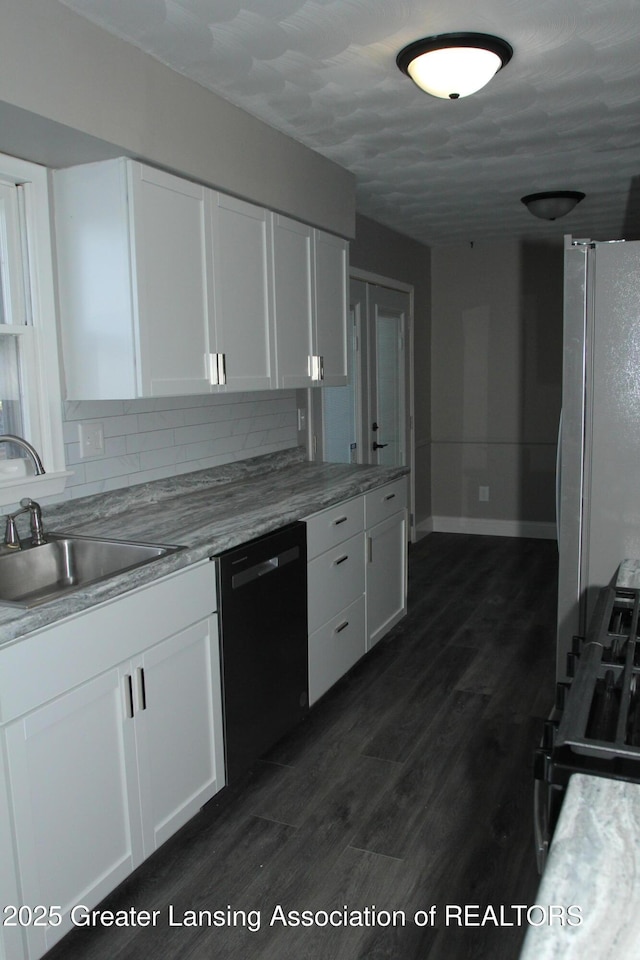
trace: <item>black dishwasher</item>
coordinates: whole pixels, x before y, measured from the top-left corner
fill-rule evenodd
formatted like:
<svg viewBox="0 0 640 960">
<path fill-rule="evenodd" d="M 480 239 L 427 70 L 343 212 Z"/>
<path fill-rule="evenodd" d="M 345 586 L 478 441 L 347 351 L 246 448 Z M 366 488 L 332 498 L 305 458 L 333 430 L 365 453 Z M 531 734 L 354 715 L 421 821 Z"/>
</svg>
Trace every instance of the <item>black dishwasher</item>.
<svg viewBox="0 0 640 960">
<path fill-rule="evenodd" d="M 308 711 L 307 579 L 306 570 L 306 525 L 299 521 L 219 555 L 218 572 L 226 775 L 227 784 L 232 783 L 285 734 L 295 726 Z"/>
</svg>

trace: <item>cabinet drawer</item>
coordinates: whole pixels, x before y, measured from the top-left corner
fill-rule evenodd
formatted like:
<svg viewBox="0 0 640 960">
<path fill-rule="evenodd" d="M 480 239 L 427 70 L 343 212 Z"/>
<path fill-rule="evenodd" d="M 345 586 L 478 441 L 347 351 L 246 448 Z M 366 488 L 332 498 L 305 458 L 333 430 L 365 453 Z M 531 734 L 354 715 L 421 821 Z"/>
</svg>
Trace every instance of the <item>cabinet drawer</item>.
<svg viewBox="0 0 640 960">
<path fill-rule="evenodd" d="M 311 561 L 308 565 L 308 631 L 311 633 L 364 593 L 365 574 L 364 553 L 364 535 L 361 533 Z"/>
<path fill-rule="evenodd" d="M 346 540 L 364 529 L 364 502 L 363 497 L 359 496 L 313 515 L 306 519 L 307 529 L 307 555 L 310 560 L 336 545 Z"/>
<path fill-rule="evenodd" d="M 362 596 L 315 632 L 309 636 L 309 699 L 311 705 L 317 700 L 361 658 L 365 651 L 365 602 Z"/>
<path fill-rule="evenodd" d="M 407 477 L 402 477 L 393 482 L 368 492 L 364 495 L 365 505 L 365 523 L 368 528 L 403 509 L 407 507 Z"/>
</svg>

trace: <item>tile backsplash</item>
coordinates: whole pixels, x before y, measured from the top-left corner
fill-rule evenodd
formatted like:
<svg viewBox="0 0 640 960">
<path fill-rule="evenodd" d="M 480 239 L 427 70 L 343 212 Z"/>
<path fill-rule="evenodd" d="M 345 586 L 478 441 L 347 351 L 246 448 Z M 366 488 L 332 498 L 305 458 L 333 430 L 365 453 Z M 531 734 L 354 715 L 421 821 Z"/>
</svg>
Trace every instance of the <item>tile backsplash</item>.
<svg viewBox="0 0 640 960">
<path fill-rule="evenodd" d="M 63 421 L 66 465 L 74 474 L 67 483 L 65 498 L 81 497 L 286 449 L 297 445 L 296 391 L 266 391 L 233 394 L 125 401 L 79 401 L 63 403 Z M 104 436 L 104 452 L 98 456 L 81 458 L 79 427 L 80 423 L 101 425 Z"/>
</svg>

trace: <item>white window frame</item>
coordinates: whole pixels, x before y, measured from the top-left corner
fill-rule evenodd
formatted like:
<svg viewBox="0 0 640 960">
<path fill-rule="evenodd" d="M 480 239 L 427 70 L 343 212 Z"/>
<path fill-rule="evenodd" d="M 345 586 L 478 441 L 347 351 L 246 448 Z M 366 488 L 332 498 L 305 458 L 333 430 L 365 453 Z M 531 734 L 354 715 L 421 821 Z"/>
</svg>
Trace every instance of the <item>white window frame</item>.
<svg viewBox="0 0 640 960">
<path fill-rule="evenodd" d="M 35 447 L 41 458 L 46 472 L 42 476 L 26 475 L 11 476 L 0 472 L 0 507 L 14 506 L 24 495 L 37 499 L 47 496 L 54 497 L 62 493 L 71 471 L 66 470 L 63 437 L 60 370 L 57 333 L 52 240 L 52 225 L 48 170 L 44 167 L 0 153 L 0 180 L 11 185 L 22 185 L 24 189 L 24 208 L 29 275 L 27 279 L 31 304 L 31 325 L 18 329 L 5 328 L 3 335 L 15 335 L 20 337 L 22 349 L 31 434 L 24 438 Z"/>
</svg>

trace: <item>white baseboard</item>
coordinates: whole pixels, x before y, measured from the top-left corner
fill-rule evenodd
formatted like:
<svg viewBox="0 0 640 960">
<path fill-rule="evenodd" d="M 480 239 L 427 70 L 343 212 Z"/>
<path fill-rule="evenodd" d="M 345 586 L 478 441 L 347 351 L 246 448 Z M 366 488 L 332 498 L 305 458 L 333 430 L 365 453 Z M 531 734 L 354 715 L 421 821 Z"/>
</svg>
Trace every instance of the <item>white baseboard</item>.
<svg viewBox="0 0 640 960">
<path fill-rule="evenodd" d="M 527 521 L 470 518 L 466 517 L 430 517 L 418 524 L 416 529 L 419 538 L 431 532 L 459 533 L 494 536 L 530 538 L 556 540 L 556 528 L 555 523 Z"/>
<path fill-rule="evenodd" d="M 419 540 L 430 533 L 434 532 L 433 522 L 433 518 L 429 517 L 419 522 L 415 528 L 416 540 Z"/>
</svg>

